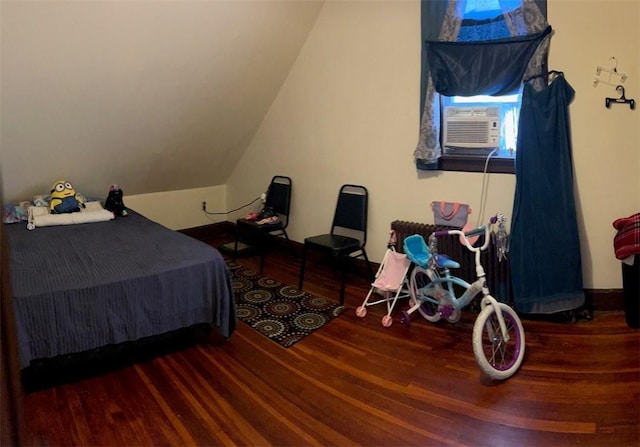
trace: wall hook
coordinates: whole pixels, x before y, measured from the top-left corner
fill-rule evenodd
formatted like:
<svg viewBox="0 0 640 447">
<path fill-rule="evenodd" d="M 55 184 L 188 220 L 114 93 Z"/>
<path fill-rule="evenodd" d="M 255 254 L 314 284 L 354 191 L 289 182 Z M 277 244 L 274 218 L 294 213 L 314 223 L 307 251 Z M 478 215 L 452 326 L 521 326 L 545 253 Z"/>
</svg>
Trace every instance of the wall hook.
<svg viewBox="0 0 640 447">
<path fill-rule="evenodd" d="M 605 106 L 610 109 L 611 104 L 629 104 L 631 110 L 635 109 L 635 99 L 627 99 L 625 96 L 625 88 L 621 85 L 616 86 L 616 91 L 621 95 L 620 98 L 608 98 L 610 97 L 605 98 Z"/>
</svg>

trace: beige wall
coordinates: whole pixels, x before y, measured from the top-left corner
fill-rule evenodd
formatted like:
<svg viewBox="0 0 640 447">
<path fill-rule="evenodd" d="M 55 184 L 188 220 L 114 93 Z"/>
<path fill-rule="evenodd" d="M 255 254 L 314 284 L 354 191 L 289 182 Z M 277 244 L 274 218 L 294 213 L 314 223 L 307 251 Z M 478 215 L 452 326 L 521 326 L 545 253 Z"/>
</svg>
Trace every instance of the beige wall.
<svg viewBox="0 0 640 447">
<path fill-rule="evenodd" d="M 416 172 L 412 156 L 418 129 L 420 28 L 418 0 L 297 2 L 256 1 L 198 2 L 2 2 L 1 127 L 2 194 L 5 201 L 25 199 L 50 187 L 59 176 L 72 179 L 81 191 L 101 198 L 112 181 L 122 184 L 126 205 L 169 227 L 180 229 L 228 219 L 222 215 L 206 216 L 199 210 L 204 199 L 211 211 L 226 211 L 258 198 L 274 174 L 290 175 L 294 183 L 291 236 L 296 240 L 328 230 L 338 188 L 346 182 L 366 184 L 371 194 L 369 254 L 373 261 L 381 261 L 392 219 L 432 222 L 429 204 L 432 200 L 458 200 L 473 205 L 472 222 L 478 217 L 483 176 L 475 173 Z M 596 67 L 616 56 L 619 69 L 627 73 L 626 96 L 640 101 L 640 1 L 549 0 L 549 21 L 556 31 L 551 42 L 551 68 L 564 71 L 576 94 L 571 110 L 576 186 L 586 288 L 621 288 L 620 264 L 613 255 L 611 221 L 640 210 L 640 113 L 618 105 L 606 110 L 603 98 L 617 95 L 612 88 L 591 86 Z M 500 211 L 510 216 L 516 179 L 513 175 L 488 175 L 486 213 Z"/>
<path fill-rule="evenodd" d="M 6 200 L 21 200 L 47 191 L 59 178 L 67 179 L 87 195 L 104 195 L 111 183 L 119 183 L 128 194 L 143 194 L 224 185 L 280 88 L 322 5 L 321 1 L 255 0 L 176 0 L 4 1 L 0 2 L 1 141 L 3 156 L 3 195 Z"/>
<path fill-rule="evenodd" d="M 163 225 L 175 230 L 197 227 L 227 220 L 227 216 L 223 213 L 227 211 L 226 185 L 208 187 L 134 195 L 125 197 L 124 202 L 126 206 Z M 206 214 L 202 212 L 202 201 L 206 202 L 207 211 L 213 214 Z"/>
<path fill-rule="evenodd" d="M 291 237 L 296 240 L 329 230 L 338 187 L 344 183 L 358 183 L 368 186 L 371 195 L 369 252 L 373 260 L 379 261 L 384 253 L 390 222 L 396 219 L 433 222 L 428 204 L 433 200 L 455 200 L 470 203 L 476 211 L 480 209 L 482 174 L 443 172 L 429 174 L 415 171 L 411 154 L 417 142 L 420 38 L 418 1 L 347 1 L 325 3 L 319 17 L 286 81 L 227 185 L 230 207 L 260 192 L 273 174 L 291 175 L 294 183 Z M 611 87 L 592 87 L 596 65 L 607 65 L 611 55 L 618 59 L 618 68 L 628 73 L 627 96 L 640 99 L 639 43 L 640 1 L 586 1 L 548 0 L 548 20 L 555 30 L 551 43 L 550 65 L 552 69 L 561 70 L 576 91 L 576 98 L 570 108 L 577 197 L 586 288 L 603 289 L 621 287 L 620 262 L 614 258 L 612 246 L 614 232 L 611 223 L 615 218 L 629 215 L 640 210 L 640 184 L 638 178 L 640 163 L 639 111 L 620 106 L 604 108 L 604 97 L 617 95 Z M 515 185 L 514 175 L 488 175 L 486 213 L 501 211 L 510 217 Z"/>
<path fill-rule="evenodd" d="M 563 69 L 576 91 L 576 97 L 570 109 L 571 114 L 574 162 L 577 187 L 576 195 L 581 226 L 582 255 L 586 286 L 598 288 L 616 287 L 621 285 L 620 263 L 613 256 L 613 220 L 640 211 L 640 108 L 631 111 L 629 106 L 615 105 L 608 109 L 604 106 L 606 97 L 620 97 L 614 88 L 601 84 L 594 88 L 593 81 L 596 65 L 607 66 L 613 63 L 610 58 L 615 57 L 618 62 L 618 69 L 629 76 L 624 84 L 627 97 L 640 101 L 640 1 L 592 1 L 580 2 L 580 14 L 574 14 L 578 2 L 563 0 L 552 0 L 549 9 L 549 21 L 556 30 L 551 46 L 551 65 Z"/>
</svg>

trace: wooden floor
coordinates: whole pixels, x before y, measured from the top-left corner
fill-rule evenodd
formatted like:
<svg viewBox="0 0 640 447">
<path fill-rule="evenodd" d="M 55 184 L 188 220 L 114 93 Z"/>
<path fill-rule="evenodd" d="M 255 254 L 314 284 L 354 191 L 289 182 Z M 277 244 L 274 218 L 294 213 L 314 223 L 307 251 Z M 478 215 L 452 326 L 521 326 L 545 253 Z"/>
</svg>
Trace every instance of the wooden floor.
<svg viewBox="0 0 640 447">
<path fill-rule="evenodd" d="M 515 376 L 504 382 L 492 382 L 481 375 L 472 354 L 471 337 L 474 314 L 466 310 L 459 324 L 429 323 L 418 318 L 407 328 L 396 322 L 389 328 L 382 328 L 383 306 L 371 307 L 365 319 L 356 317 L 354 310 L 366 296 L 368 284 L 364 278 L 350 276 L 346 299 L 348 311 L 288 350 L 241 323 L 231 338 L 223 344 L 201 344 L 93 377 L 27 394 L 24 403 L 30 444 L 94 446 L 270 445 L 461 446 L 640 446 L 640 331 L 627 328 L 623 312 L 595 312 L 593 320 L 572 323 L 524 320 L 527 349 L 523 365 Z M 296 286 L 299 265 L 284 250 L 268 254 L 264 274 Z M 334 298 L 338 298 L 338 277 L 333 270 L 308 266 L 304 290 Z M 257 256 L 239 257 L 240 263 L 257 269 Z M 222 234 L 211 242 L 216 247 L 230 238 Z"/>
</svg>

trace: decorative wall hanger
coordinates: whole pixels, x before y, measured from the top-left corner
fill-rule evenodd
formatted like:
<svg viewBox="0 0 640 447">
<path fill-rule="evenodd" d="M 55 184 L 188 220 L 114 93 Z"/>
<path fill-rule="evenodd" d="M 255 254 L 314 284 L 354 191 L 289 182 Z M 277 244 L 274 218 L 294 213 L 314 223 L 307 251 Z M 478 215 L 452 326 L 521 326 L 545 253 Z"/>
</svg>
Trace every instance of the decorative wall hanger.
<svg viewBox="0 0 640 447">
<path fill-rule="evenodd" d="M 615 67 L 611 69 L 605 68 L 598 66 L 596 69 L 596 77 L 594 78 L 593 85 L 595 88 L 600 83 L 615 87 L 615 86 L 625 82 L 627 77 L 628 76 L 624 73 L 617 72 Z"/>
<path fill-rule="evenodd" d="M 616 91 L 622 96 L 619 98 L 608 98 L 610 97 L 605 98 L 605 106 L 610 109 L 611 104 L 629 104 L 631 110 L 635 109 L 635 99 L 627 99 L 625 96 L 625 88 L 621 85 L 616 86 Z"/>
<path fill-rule="evenodd" d="M 612 56 L 608 61 L 613 62 L 613 67 L 609 68 L 598 66 L 596 68 L 596 75 L 593 82 L 593 86 L 597 87 L 599 83 L 605 84 L 614 87 L 618 86 L 626 81 L 627 75 L 617 70 L 617 62 L 616 58 Z"/>
</svg>

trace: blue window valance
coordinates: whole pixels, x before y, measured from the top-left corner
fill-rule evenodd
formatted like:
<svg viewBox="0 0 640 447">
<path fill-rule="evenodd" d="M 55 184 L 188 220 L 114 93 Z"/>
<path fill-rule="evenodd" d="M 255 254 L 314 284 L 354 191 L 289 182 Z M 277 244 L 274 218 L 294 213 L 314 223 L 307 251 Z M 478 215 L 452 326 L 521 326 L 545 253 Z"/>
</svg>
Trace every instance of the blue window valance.
<svg viewBox="0 0 640 447">
<path fill-rule="evenodd" d="M 494 40 L 461 42 L 455 41 L 427 41 L 427 54 L 431 78 L 435 89 L 439 93 L 446 96 L 463 96 L 486 95 L 501 96 L 517 92 L 521 84 L 523 76 L 531 58 L 540 43 L 551 31 L 551 26 L 547 26 L 542 32 L 523 36 L 518 36 Z"/>
</svg>

